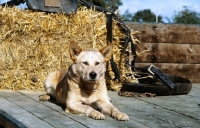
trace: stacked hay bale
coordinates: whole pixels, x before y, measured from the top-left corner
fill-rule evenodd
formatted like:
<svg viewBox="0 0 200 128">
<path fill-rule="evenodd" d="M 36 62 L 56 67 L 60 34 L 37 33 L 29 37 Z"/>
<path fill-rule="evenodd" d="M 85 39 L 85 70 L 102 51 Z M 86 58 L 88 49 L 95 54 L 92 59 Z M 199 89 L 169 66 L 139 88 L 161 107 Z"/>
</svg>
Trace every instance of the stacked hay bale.
<svg viewBox="0 0 200 128">
<path fill-rule="evenodd" d="M 82 7 L 78 9 L 76 14 L 67 15 L 63 14 L 50 13 L 46 14 L 45 12 L 36 12 L 29 10 L 23 10 L 15 8 L 6 8 L 0 7 L 0 76 L 0 89 L 11 89 L 18 90 L 22 89 L 31 90 L 43 90 L 43 82 L 47 75 L 51 72 L 59 69 L 63 69 L 68 67 L 72 62 L 70 59 L 68 52 L 68 45 L 70 41 L 74 41 L 80 44 L 83 49 L 88 49 L 92 48 L 97 49 L 101 48 L 107 44 L 106 35 L 107 35 L 106 26 L 106 18 L 104 13 L 99 12 L 89 9 Z M 113 38 L 114 50 L 113 50 L 115 62 L 118 64 L 122 46 L 120 40 L 126 36 L 121 32 L 121 29 L 116 20 L 113 23 Z M 122 84 L 117 81 L 108 80 L 109 87 L 114 90 L 119 90 Z M 112 78 L 114 74 L 111 72 L 111 68 L 109 65 L 108 71 Z M 123 65 L 120 72 L 124 74 L 125 70 Z M 125 79 L 124 77 L 121 79 Z"/>
</svg>

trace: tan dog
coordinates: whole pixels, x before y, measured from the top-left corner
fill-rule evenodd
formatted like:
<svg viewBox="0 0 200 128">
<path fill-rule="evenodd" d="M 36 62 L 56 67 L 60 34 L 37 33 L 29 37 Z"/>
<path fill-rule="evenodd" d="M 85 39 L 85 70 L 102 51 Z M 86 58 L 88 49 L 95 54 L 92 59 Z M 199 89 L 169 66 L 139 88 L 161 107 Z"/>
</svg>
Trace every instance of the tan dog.
<svg viewBox="0 0 200 128">
<path fill-rule="evenodd" d="M 106 63 L 111 58 L 112 50 L 112 45 L 109 45 L 99 51 L 92 50 L 88 50 L 82 51 L 76 42 L 71 42 L 69 48 L 70 56 L 74 63 L 70 66 L 68 70 L 62 70 L 53 72 L 49 74 L 45 81 L 44 87 L 47 93 L 48 94 L 40 96 L 40 101 L 46 101 L 50 99 L 50 96 L 53 96 L 57 102 L 65 106 L 66 106 L 65 111 L 68 112 L 78 114 L 84 114 L 94 119 L 104 119 L 105 117 L 103 114 L 109 115 L 118 120 L 129 120 L 129 118 L 126 114 L 121 112 L 110 103 L 108 95 L 105 81 Z"/>
</svg>

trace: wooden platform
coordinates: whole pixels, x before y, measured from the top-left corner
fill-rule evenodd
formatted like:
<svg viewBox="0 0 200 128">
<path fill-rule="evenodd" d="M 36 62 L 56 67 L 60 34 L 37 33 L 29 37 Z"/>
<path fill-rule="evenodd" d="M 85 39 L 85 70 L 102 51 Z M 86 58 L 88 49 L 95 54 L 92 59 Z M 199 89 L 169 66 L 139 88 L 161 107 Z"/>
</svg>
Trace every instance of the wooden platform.
<svg viewBox="0 0 200 128">
<path fill-rule="evenodd" d="M 144 128 L 172 128 L 176 127 L 178 128 L 187 127 L 196 128 L 200 126 L 200 84 L 194 84 L 192 90 L 188 95 L 172 96 L 158 96 L 154 98 L 142 98 L 124 97 L 118 96 L 117 92 L 113 92 L 109 91 L 109 95 L 112 99 L 112 103 L 120 110 L 128 114 L 130 119 L 129 121 L 125 122 L 116 120 L 108 116 L 106 116 L 105 120 L 94 120 L 88 117 L 77 115 L 65 113 L 62 107 L 51 102 L 40 102 L 38 99 L 39 95 L 44 94 L 44 92 L 38 91 L 35 92 L 31 91 L 20 91 L 4 90 L 0 90 L 0 127 L 6 127 L 10 128 L 13 127 L 17 127 L 24 128 L 22 127 L 37 128 L 52 128 L 75 127 L 73 128 L 90 127 L 95 128 L 99 127 L 103 128 L 104 127 L 112 128 L 120 127 L 127 128 L 125 127 Z"/>
</svg>

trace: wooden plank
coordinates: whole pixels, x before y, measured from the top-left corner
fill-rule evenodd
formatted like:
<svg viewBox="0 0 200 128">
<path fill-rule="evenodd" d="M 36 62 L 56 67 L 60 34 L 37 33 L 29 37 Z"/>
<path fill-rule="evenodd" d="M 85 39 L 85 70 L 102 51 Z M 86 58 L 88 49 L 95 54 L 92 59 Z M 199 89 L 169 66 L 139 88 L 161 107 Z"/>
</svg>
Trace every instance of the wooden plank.
<svg viewBox="0 0 200 128">
<path fill-rule="evenodd" d="M 164 97 L 152 98 L 151 99 L 147 98 L 138 98 L 148 103 L 154 104 L 158 106 L 163 107 L 165 109 L 172 111 L 176 111 L 176 112 L 181 114 L 179 115 L 187 116 L 194 120 L 198 121 L 199 126 L 200 124 L 199 119 L 200 121 L 200 114 L 199 116 L 200 111 L 198 105 L 194 104 L 190 102 L 189 101 L 191 97 L 186 98 L 185 100 L 181 100 L 178 98 L 177 97 L 179 96 L 173 96 L 169 97 L 165 96 Z M 181 117 L 182 116 L 178 117 L 181 118 Z"/>
<path fill-rule="evenodd" d="M 40 104 L 44 104 L 47 108 L 48 106 L 52 111 L 56 111 L 82 124 L 83 124 L 88 127 L 109 127 L 113 128 L 118 127 L 137 127 L 148 128 L 148 127 L 131 119 L 130 120 L 126 122 L 122 121 L 118 121 L 108 116 L 106 116 L 105 120 L 95 120 L 88 117 L 67 113 L 58 105 L 52 102 L 40 102 L 38 100 L 39 95 L 46 93 L 42 91 L 40 92 L 33 92 L 27 91 L 21 90 L 23 91 L 18 91 L 21 93 L 34 100 L 39 102 Z M 117 100 L 116 98 L 115 100 Z"/>
<path fill-rule="evenodd" d="M 199 54 L 200 44 L 185 44 L 167 43 L 140 43 L 139 45 L 138 43 L 137 51 L 140 52 L 148 50 L 146 51 L 148 52 L 143 53 L 142 56 L 136 58 L 136 62 L 147 63 L 183 63 L 194 64 L 198 64 L 200 63 L 200 59 Z"/>
<path fill-rule="evenodd" d="M 32 123 L 32 125 L 28 125 L 28 127 L 75 127 L 122 127 L 139 127 L 146 128 L 150 127 L 154 128 L 167 127 L 165 128 L 182 127 L 199 127 L 200 123 L 198 114 L 200 110 L 196 109 L 200 107 L 195 108 L 198 102 L 197 98 L 191 100 L 194 96 L 187 95 L 181 96 L 166 97 L 144 98 L 138 98 L 122 97 L 117 95 L 117 92 L 108 92 L 113 104 L 121 111 L 126 112 L 129 116 L 130 120 L 126 122 L 121 121 L 117 121 L 107 116 L 105 120 L 94 120 L 90 118 L 83 116 L 65 113 L 62 107 L 52 102 L 42 102 L 38 101 L 39 96 L 44 93 L 43 91 L 39 92 L 27 91 L 17 91 L 19 92 L 4 90 L 0 92 L 0 109 L 4 109 L 22 122 L 26 120 L 28 124 Z M 191 91 L 198 91 L 194 94 L 199 96 L 200 90 L 200 85 L 195 87 Z M 38 122 L 33 124 L 36 117 Z M 46 123 L 46 125 L 40 124 L 40 122 Z M 23 119 L 18 118 L 23 116 Z"/>
<path fill-rule="evenodd" d="M 193 84 L 192 86 L 192 90 L 188 95 L 198 98 L 198 100 L 200 99 L 200 95 L 198 94 L 200 89 L 200 84 Z M 199 102 L 200 105 L 200 101 L 197 102 Z"/>
<path fill-rule="evenodd" d="M 141 57 L 137 57 L 136 62 L 136 66 L 138 62 L 139 64 L 137 65 L 149 65 L 147 64 L 152 63 L 157 64 L 159 68 L 166 73 L 172 74 L 176 74 L 176 75 L 188 78 L 193 82 L 200 82 L 200 78 L 199 80 L 200 74 L 198 71 L 200 69 L 199 65 L 200 61 L 199 57 L 200 39 L 200 29 L 199 25 L 189 25 L 167 24 L 147 24 L 129 23 L 125 23 L 134 31 L 140 31 L 141 33 L 136 36 L 142 43 L 138 46 L 142 48 L 137 51 L 140 51 L 149 50 L 149 52 L 145 52 Z M 166 63 L 172 63 L 167 65 L 166 67 Z M 191 64 L 196 64 L 194 65 L 189 65 Z M 145 64 L 142 63 L 147 63 Z"/>
<path fill-rule="evenodd" d="M 51 125 L 48 127 L 75 127 L 73 128 L 82 127 L 86 127 L 81 124 L 71 119 L 66 116 L 62 115 L 59 113 L 47 107 L 42 104 L 31 99 L 26 96 L 14 91 L 11 91 L 9 94 L 8 91 L 1 91 L 0 95 L 4 97 L 11 102 L 15 104 L 21 108 L 26 111 L 25 113 L 23 112 L 18 113 L 18 116 L 22 116 L 21 117 L 21 118 L 26 119 L 26 117 L 28 120 L 29 121 L 20 120 L 28 126 L 26 127 L 37 127 L 37 128 L 41 127 L 45 127 L 45 123 L 47 125 Z M 29 113 L 29 114 L 34 116 L 34 118 L 29 118 L 29 117 L 27 118 L 27 112 Z M 34 124 L 38 124 L 37 121 L 40 122 L 43 122 L 43 124 L 41 123 L 40 126 Z M 19 115 L 21 114 L 24 113 L 24 116 Z M 11 107 L 10 109 L 12 109 Z M 32 119 L 34 119 L 35 118 L 35 120 Z"/>
<path fill-rule="evenodd" d="M 23 123 L 25 126 L 33 128 L 44 128 L 44 127 L 48 128 L 52 128 L 53 127 L 49 124 L 40 119 L 33 115 L 14 103 L 4 98 L 4 95 L 1 90 L 0 93 L 1 91 L 0 96 L 0 109 L 3 110 L 11 116 L 17 120 Z M 8 93 L 12 94 L 15 92 L 13 91 L 5 91 Z"/>
<path fill-rule="evenodd" d="M 151 100 L 155 100 L 155 101 L 160 99 L 160 97 L 150 98 L 136 98 L 138 99 L 133 98 L 126 97 L 126 98 L 121 97 L 117 97 L 117 99 L 121 102 L 116 103 L 117 106 L 119 106 L 119 109 L 129 112 L 129 116 L 130 115 L 132 114 L 136 116 L 135 120 L 141 123 L 145 123 L 148 124 L 149 127 L 155 127 L 153 128 L 160 127 L 198 127 L 200 124 L 200 123 L 198 120 L 194 119 L 187 115 L 184 115 L 178 112 L 179 111 L 170 110 L 166 108 L 160 107 L 160 104 L 156 104 L 156 105 L 150 102 L 146 102 L 146 101 Z M 110 93 L 111 98 L 115 98 L 115 95 Z M 166 99 L 171 100 L 171 97 L 166 97 Z M 175 106 L 181 102 L 181 101 L 177 102 L 176 102 Z M 138 101 L 137 99 L 141 100 L 142 101 Z M 116 102 L 112 103 L 115 104 L 115 103 Z M 181 109 L 181 107 L 178 108 Z"/>
<path fill-rule="evenodd" d="M 116 95 L 116 92 L 113 92 L 109 91 L 109 95 L 112 100 L 112 102 L 119 110 L 124 112 L 128 114 L 130 118 L 136 121 L 137 122 L 152 128 L 169 127 L 171 128 L 176 127 L 176 126 L 172 124 L 161 119 L 156 118 L 150 114 L 154 113 L 158 113 L 157 110 L 157 109 L 150 110 L 154 105 L 153 106 L 149 104 L 139 100 L 132 98 L 127 97 L 123 97 Z M 118 101 L 118 102 L 114 100 L 112 99 L 117 99 Z"/>
<path fill-rule="evenodd" d="M 4 111 L 0 109 L 0 128 L 27 128 L 27 127 L 17 120 Z"/>
<path fill-rule="evenodd" d="M 200 69 L 200 64 L 186 64 L 170 63 L 137 63 L 134 65 L 139 67 L 146 66 L 147 66 L 151 64 L 153 64 L 157 67 L 163 72 L 168 74 L 172 74 L 174 75 L 183 77 L 189 79 L 191 82 L 196 83 L 200 83 L 200 71 L 199 73 Z"/>
<path fill-rule="evenodd" d="M 200 96 L 199 91 L 200 93 L 199 89 L 200 91 L 200 85 L 198 84 L 194 84 L 193 83 L 192 88 L 188 95 L 181 95 L 177 97 L 175 97 L 183 101 L 187 100 L 187 101 L 191 103 L 189 104 L 192 104 L 197 107 L 199 106 L 200 102 Z"/>
<path fill-rule="evenodd" d="M 127 23 L 126 23 L 132 30 L 133 31 L 138 31 L 142 33 L 137 36 L 141 42 L 146 43 L 185 43 L 195 43 L 200 44 L 200 27 L 196 25 L 189 25 L 171 24 L 141 24 L 129 22 Z"/>
</svg>

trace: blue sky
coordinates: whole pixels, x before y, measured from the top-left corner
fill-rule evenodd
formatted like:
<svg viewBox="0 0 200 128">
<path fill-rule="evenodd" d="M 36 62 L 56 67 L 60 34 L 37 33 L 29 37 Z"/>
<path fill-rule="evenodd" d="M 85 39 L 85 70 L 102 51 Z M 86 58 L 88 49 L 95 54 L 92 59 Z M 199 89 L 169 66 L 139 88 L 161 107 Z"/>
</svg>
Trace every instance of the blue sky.
<svg viewBox="0 0 200 128">
<path fill-rule="evenodd" d="M 164 21 L 166 21 L 165 17 L 169 17 L 167 18 L 172 19 L 175 11 L 181 11 L 183 6 L 187 6 L 192 7 L 189 9 L 191 9 L 199 13 L 200 13 L 200 0 L 121 0 L 123 4 L 123 5 L 119 7 L 120 14 L 124 14 L 124 12 L 128 9 L 130 13 L 134 13 L 138 11 L 139 10 L 147 9 L 151 9 L 151 11 L 155 14 L 160 15 L 162 16 Z"/>
</svg>

